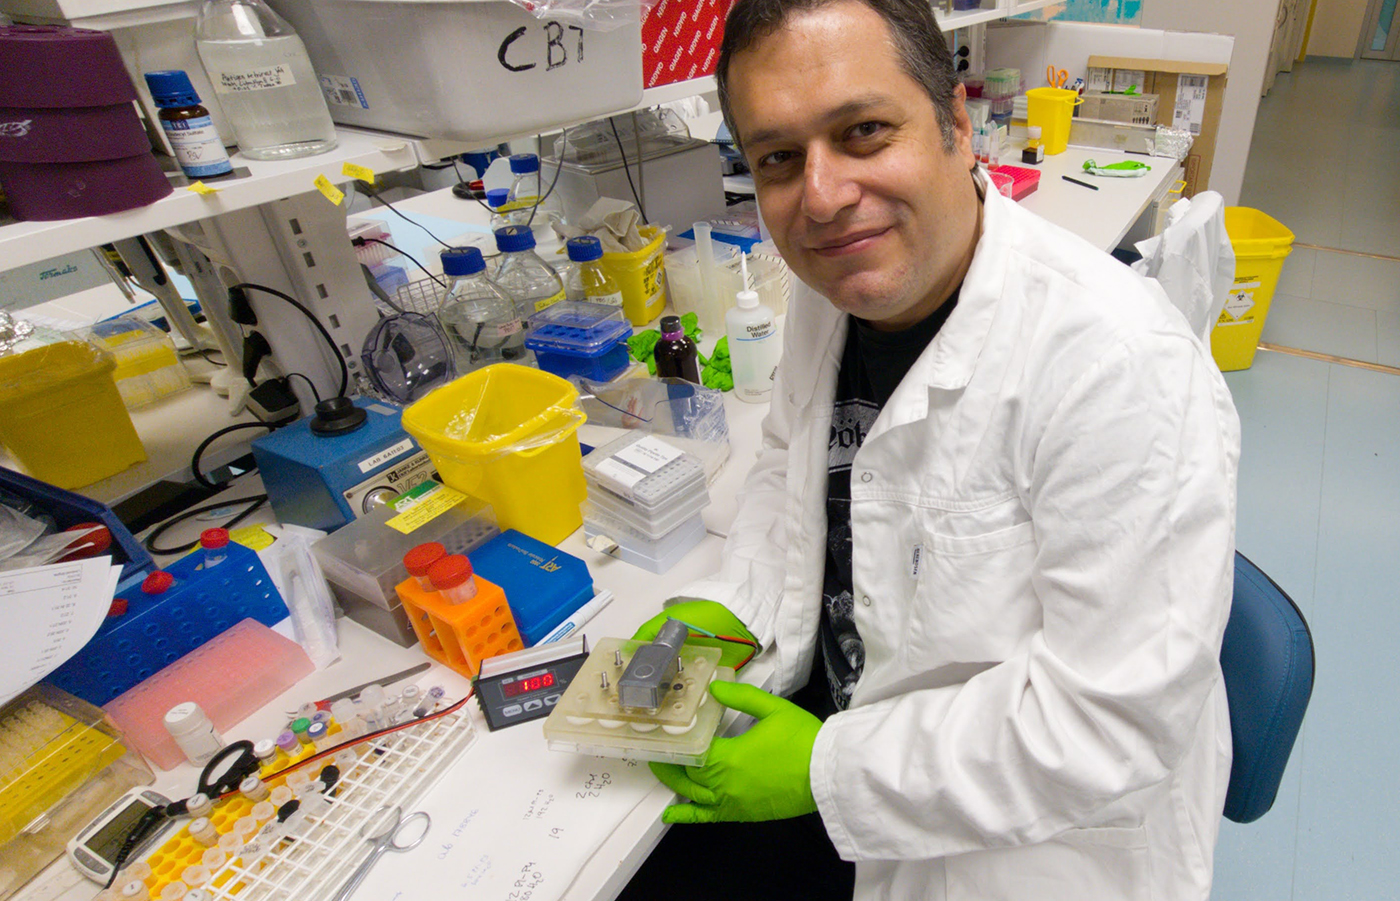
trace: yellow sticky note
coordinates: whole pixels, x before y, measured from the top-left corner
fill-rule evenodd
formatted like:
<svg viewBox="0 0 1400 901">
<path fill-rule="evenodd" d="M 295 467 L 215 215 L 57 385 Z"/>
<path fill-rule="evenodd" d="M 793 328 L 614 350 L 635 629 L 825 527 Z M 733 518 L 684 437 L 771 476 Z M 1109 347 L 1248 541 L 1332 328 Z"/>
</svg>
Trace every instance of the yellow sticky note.
<svg viewBox="0 0 1400 901">
<path fill-rule="evenodd" d="M 373 184 L 376 178 L 374 171 L 364 166 L 347 162 L 342 165 L 342 173 L 343 175 Z"/>
<path fill-rule="evenodd" d="M 428 480 L 391 502 L 395 508 L 401 511 L 398 515 L 386 521 L 386 525 L 406 535 L 410 534 L 433 519 L 453 508 L 467 498 L 463 493 Z M 412 505 L 405 508 L 405 502 Z"/>
<path fill-rule="evenodd" d="M 230 540 L 255 551 L 261 550 L 271 546 L 275 541 L 274 537 L 260 525 L 249 525 L 230 531 Z"/>
<path fill-rule="evenodd" d="M 329 201 L 338 206 L 345 197 L 344 193 L 337 188 L 324 174 L 320 174 L 314 181 L 315 186 Z"/>
<path fill-rule="evenodd" d="M 196 181 L 191 184 L 186 186 L 189 191 L 196 193 L 202 196 L 210 196 L 218 193 L 219 189 L 208 186 L 201 181 Z"/>
</svg>

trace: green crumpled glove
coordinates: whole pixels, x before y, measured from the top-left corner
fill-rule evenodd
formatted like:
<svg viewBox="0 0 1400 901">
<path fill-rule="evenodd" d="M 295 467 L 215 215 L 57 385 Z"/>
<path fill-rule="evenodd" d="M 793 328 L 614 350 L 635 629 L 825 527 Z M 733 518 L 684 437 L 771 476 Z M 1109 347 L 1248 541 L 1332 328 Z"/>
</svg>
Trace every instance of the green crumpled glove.
<svg viewBox="0 0 1400 901">
<path fill-rule="evenodd" d="M 701 378 L 702 383 L 705 387 L 721 391 L 729 391 L 733 389 L 732 363 L 730 358 L 727 335 L 719 339 L 713 353 L 708 359 L 700 356 L 700 361 L 702 365 Z"/>
<path fill-rule="evenodd" d="M 666 607 L 663 612 L 641 624 L 633 636 L 633 640 L 650 641 L 656 637 L 668 618 L 677 619 L 692 628 L 692 635 L 687 641 L 696 645 L 721 648 L 721 665 L 734 668 L 756 650 L 738 643 L 719 640 L 712 636 L 728 636 L 749 639 L 757 645 L 757 640 L 737 616 L 717 602 L 700 599 L 687 599 Z"/>
<path fill-rule="evenodd" d="M 811 790 L 809 770 L 813 746 L 822 721 L 793 703 L 748 684 L 717 681 L 710 683 L 710 694 L 723 705 L 755 717 L 758 721 L 746 732 L 734 738 L 715 738 L 703 768 L 653 762 L 649 766 L 660 781 L 692 803 L 667 806 L 662 816 L 664 823 L 749 822 L 791 818 L 818 810 Z"/>
</svg>

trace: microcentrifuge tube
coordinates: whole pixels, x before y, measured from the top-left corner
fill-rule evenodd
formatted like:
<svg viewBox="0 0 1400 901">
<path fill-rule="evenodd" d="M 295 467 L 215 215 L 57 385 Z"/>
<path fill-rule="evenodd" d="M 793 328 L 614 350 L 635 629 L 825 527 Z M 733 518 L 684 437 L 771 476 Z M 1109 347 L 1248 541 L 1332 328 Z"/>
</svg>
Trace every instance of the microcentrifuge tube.
<svg viewBox="0 0 1400 901">
<path fill-rule="evenodd" d="M 123 876 L 133 879 L 145 880 L 153 874 L 150 865 L 145 861 L 136 861 L 126 866 L 123 870 Z"/>
<path fill-rule="evenodd" d="M 222 528 L 212 528 L 202 531 L 200 538 L 200 544 L 203 550 L 203 568 L 208 569 L 218 565 L 227 558 L 227 549 L 230 539 L 229 532 Z"/>
<path fill-rule="evenodd" d="M 231 831 L 220 836 L 218 840 L 218 849 L 223 851 L 231 857 L 237 856 L 245 843 L 244 835 L 235 831 Z"/>
<path fill-rule="evenodd" d="M 250 801 L 257 802 L 266 799 L 269 795 L 269 790 L 266 785 L 259 777 L 255 776 L 249 776 L 240 783 L 239 788 L 240 793 Z"/>
<path fill-rule="evenodd" d="M 212 873 L 217 871 L 227 862 L 228 856 L 226 852 L 220 848 L 216 847 L 212 847 L 205 850 L 201 858 L 201 863 Z"/>
<path fill-rule="evenodd" d="M 198 888 L 209 881 L 210 873 L 208 869 L 201 864 L 188 866 L 182 871 L 181 880 L 190 888 Z"/>
<path fill-rule="evenodd" d="M 131 880 L 124 884 L 119 893 L 120 897 L 125 901 L 147 901 L 150 897 L 149 890 L 143 881 L 139 880 Z"/>
<path fill-rule="evenodd" d="M 333 740 L 328 736 L 328 728 L 325 723 L 319 722 L 313 722 L 307 730 L 307 737 L 310 738 L 317 752 L 324 751 L 333 744 Z"/>
<path fill-rule="evenodd" d="M 311 723 L 310 719 L 306 717 L 300 717 L 291 723 L 290 728 L 297 739 L 302 745 L 307 745 L 311 744 L 311 740 L 307 734 Z"/>
<path fill-rule="evenodd" d="M 200 844 L 207 847 L 215 845 L 219 840 L 219 834 L 208 817 L 200 817 L 191 821 L 188 827 L 191 837 Z"/>
<path fill-rule="evenodd" d="M 302 794 L 303 790 L 311 781 L 310 777 L 304 769 L 292 770 L 287 774 L 285 782 L 286 786 L 298 795 Z"/>
<path fill-rule="evenodd" d="M 185 895 L 182 901 L 212 901 L 212 895 L 207 891 L 203 889 L 193 889 Z"/>
<path fill-rule="evenodd" d="M 177 880 L 165 885 L 162 889 L 159 895 L 159 901 L 182 901 L 189 889 L 189 887 L 182 882 Z"/>
<path fill-rule="evenodd" d="M 243 837 L 245 841 L 258 830 L 258 825 L 255 819 L 251 815 L 241 817 L 235 822 L 232 828 L 233 832 Z"/>
<path fill-rule="evenodd" d="M 294 798 L 294 794 L 291 788 L 285 785 L 278 785 L 271 790 L 269 799 L 273 806 L 279 808 L 286 803 Z"/>
<path fill-rule="evenodd" d="M 321 723 L 329 727 L 334 715 L 328 710 L 318 710 L 311 718 L 312 724 Z"/>
<path fill-rule="evenodd" d="M 253 751 L 259 762 L 260 766 L 266 766 L 270 764 L 275 760 L 278 748 L 276 743 L 271 739 L 262 739 L 254 744 Z"/>
<path fill-rule="evenodd" d="M 276 806 L 270 801 L 265 800 L 257 802 L 253 807 L 250 814 L 259 824 L 264 823 L 274 818 L 276 814 Z"/>
<path fill-rule="evenodd" d="M 283 751 L 290 757 L 296 754 L 300 746 L 295 734 L 289 729 L 281 732 L 276 739 L 276 743 L 279 749 Z"/>
<path fill-rule="evenodd" d="M 197 793 L 189 797 L 186 802 L 186 809 L 188 814 L 193 817 L 201 817 L 206 816 L 213 810 L 213 804 L 210 798 L 204 793 Z"/>
<path fill-rule="evenodd" d="M 354 701 L 348 698 L 343 698 L 332 703 L 330 708 L 331 720 L 345 728 L 356 714 Z"/>
</svg>

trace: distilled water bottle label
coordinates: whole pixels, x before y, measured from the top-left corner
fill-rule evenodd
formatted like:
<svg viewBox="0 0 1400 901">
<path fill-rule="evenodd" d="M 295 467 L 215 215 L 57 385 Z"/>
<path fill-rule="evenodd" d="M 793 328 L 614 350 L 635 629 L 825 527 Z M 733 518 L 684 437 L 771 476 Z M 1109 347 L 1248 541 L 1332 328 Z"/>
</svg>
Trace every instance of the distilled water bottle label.
<svg viewBox="0 0 1400 901">
<path fill-rule="evenodd" d="M 285 87 L 296 83 L 291 67 L 283 63 L 241 71 L 229 70 L 217 73 L 214 85 L 216 92 L 222 94 L 236 94 Z"/>
</svg>

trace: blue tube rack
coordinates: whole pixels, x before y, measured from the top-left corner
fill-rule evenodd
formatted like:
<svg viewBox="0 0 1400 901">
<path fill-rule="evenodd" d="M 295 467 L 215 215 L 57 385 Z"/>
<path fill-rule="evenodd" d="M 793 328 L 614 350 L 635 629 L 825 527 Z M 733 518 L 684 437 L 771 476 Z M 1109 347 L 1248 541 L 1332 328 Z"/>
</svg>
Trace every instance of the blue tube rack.
<svg viewBox="0 0 1400 901">
<path fill-rule="evenodd" d="M 49 675 L 47 682 L 100 707 L 247 617 L 270 627 L 288 615 L 288 609 L 255 551 L 232 542 L 226 547 L 227 557 L 215 567 L 203 569 L 203 553 L 190 554 L 165 569 L 175 578 L 175 585 L 159 595 L 146 595 L 137 587 L 121 596 L 129 602 L 125 614 L 108 618 L 79 653 Z"/>
</svg>

